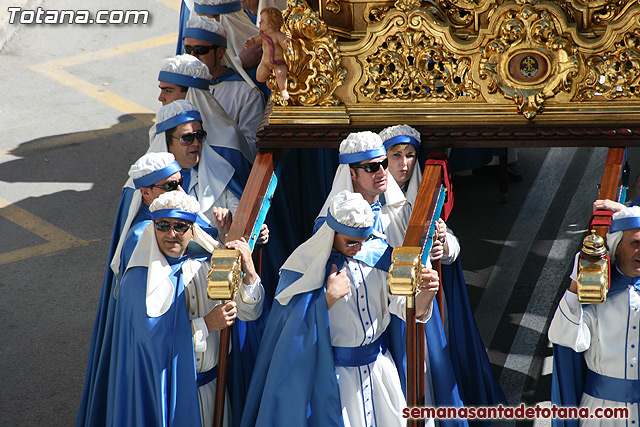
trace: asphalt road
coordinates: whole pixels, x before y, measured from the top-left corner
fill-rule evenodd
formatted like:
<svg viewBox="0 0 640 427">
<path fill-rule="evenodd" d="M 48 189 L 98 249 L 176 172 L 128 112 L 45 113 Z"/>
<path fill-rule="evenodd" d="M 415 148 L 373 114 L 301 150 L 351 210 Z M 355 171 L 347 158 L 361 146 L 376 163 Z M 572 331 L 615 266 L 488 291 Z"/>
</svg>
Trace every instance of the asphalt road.
<svg viewBox="0 0 640 427">
<path fill-rule="evenodd" d="M 0 52 L 0 287 L 0 376 L 3 390 L 0 394 L 0 426 L 73 426 L 81 395 L 89 344 L 118 200 L 130 164 L 146 151 L 149 127 L 158 108 L 157 72 L 162 59 L 174 53 L 178 18 L 178 0 L 139 0 L 134 7 L 149 11 L 150 23 L 142 25 L 22 25 Z M 603 168 L 607 149 L 520 149 L 518 167 L 525 179 L 510 186 L 509 203 L 500 205 L 496 178 L 468 174 L 454 175 L 456 206 L 449 222 L 460 239 L 469 293 L 477 322 L 496 373 L 512 405 L 549 401 L 551 359 L 546 334 L 549 318 L 564 287 L 573 256 L 584 233 Z M 131 1 L 45 0 L 42 7 L 72 10 L 131 9 Z M 630 149 L 631 165 L 640 165 L 640 149 Z"/>
</svg>

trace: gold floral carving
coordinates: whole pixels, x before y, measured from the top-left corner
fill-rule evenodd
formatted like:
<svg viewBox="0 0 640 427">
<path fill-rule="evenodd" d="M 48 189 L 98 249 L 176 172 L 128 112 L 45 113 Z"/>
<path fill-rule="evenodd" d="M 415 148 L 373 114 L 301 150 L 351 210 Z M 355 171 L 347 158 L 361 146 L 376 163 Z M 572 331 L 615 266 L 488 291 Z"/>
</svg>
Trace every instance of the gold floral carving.
<svg viewBox="0 0 640 427">
<path fill-rule="evenodd" d="M 337 87 L 343 83 L 347 71 L 341 67 L 341 57 L 336 40 L 329 32 L 327 27 L 318 14 L 310 8 L 304 0 L 289 0 L 288 8 L 283 14 L 285 21 L 284 27 L 292 33 L 291 50 L 284 55 L 289 68 L 287 81 L 290 98 L 286 104 L 280 97 L 279 91 L 272 89 L 277 87 L 274 75 L 269 78 L 268 84 L 272 91 L 272 100 L 276 105 L 321 106 L 337 105 L 339 102 L 333 95 Z"/>
<path fill-rule="evenodd" d="M 420 7 L 421 3 L 420 0 L 396 0 L 395 5 L 394 3 L 395 8 L 404 12 L 406 12 L 414 10 Z"/>
<path fill-rule="evenodd" d="M 326 3 L 325 8 L 329 11 L 335 14 L 339 14 L 341 10 L 341 7 L 338 1 L 339 0 L 328 0 Z"/>
<path fill-rule="evenodd" d="M 393 17 L 393 24 L 387 27 L 388 35 L 378 35 L 376 47 L 369 49 L 369 54 L 362 59 L 362 83 L 358 91 L 367 98 L 374 101 L 389 100 L 415 101 L 420 100 L 454 100 L 462 98 L 473 99 L 479 95 L 479 87 L 473 83 L 470 71 L 471 60 L 467 57 L 456 56 L 449 52 L 424 30 L 426 15 L 419 10 L 408 15 L 402 14 Z"/>
<path fill-rule="evenodd" d="M 526 4 L 518 8 L 511 8 L 504 11 L 497 22 L 497 37 L 488 40 L 481 49 L 480 70 L 480 78 L 489 81 L 488 89 L 490 93 L 499 93 L 514 101 L 519 112 L 530 120 L 543 111 L 543 105 L 546 99 L 554 96 L 561 91 L 570 93 L 573 79 L 579 73 L 579 62 L 577 56 L 577 47 L 571 40 L 559 31 L 561 24 L 550 11 L 530 4 Z M 527 52 L 543 57 L 550 66 L 550 71 L 544 79 L 525 84 L 516 78 L 509 69 L 509 61 L 516 55 L 520 55 Z"/>
<path fill-rule="evenodd" d="M 624 98 L 640 98 L 640 30 L 635 30 L 624 35 L 623 39 L 614 45 L 614 51 L 588 57 L 586 62 L 587 74 L 576 92 L 575 100 L 580 101 L 599 99 L 614 100 Z"/>
</svg>

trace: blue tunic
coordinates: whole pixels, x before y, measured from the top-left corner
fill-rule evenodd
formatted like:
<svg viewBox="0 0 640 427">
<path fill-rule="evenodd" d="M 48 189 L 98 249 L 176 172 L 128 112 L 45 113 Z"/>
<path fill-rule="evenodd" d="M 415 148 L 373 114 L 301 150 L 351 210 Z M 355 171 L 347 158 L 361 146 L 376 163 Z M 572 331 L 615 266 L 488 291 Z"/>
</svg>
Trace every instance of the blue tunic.
<svg viewBox="0 0 640 427">
<path fill-rule="evenodd" d="M 146 297 L 147 267 L 135 267 L 128 269 L 123 278 L 120 288 L 118 302 L 114 317 L 113 342 L 111 357 L 112 368 L 110 372 L 107 403 L 107 426 L 201 426 L 201 419 L 197 389 L 192 333 L 181 275 L 181 268 L 187 256 L 178 259 L 166 258 L 173 267 L 170 277 L 175 289 L 171 307 L 162 315 L 153 319 L 147 316 Z"/>
</svg>

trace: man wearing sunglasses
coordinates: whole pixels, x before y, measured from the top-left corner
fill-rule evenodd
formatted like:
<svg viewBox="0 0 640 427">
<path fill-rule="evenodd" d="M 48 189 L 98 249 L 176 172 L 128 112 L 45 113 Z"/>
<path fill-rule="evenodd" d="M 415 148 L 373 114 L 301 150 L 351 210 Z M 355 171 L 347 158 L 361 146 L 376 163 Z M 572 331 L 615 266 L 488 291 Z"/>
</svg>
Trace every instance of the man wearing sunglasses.
<svg viewBox="0 0 640 427">
<path fill-rule="evenodd" d="M 211 82 L 211 91 L 213 95 L 223 108 L 237 124 L 250 146 L 255 146 L 256 133 L 262 117 L 265 105 L 262 95 L 247 75 L 245 79 L 237 73 L 243 68 L 235 69 L 226 67 L 223 63 L 227 44 L 226 32 L 222 25 L 214 19 L 198 15 L 192 15 L 184 32 L 184 45 L 185 53 L 193 55 L 206 64 L 212 77 Z"/>
<path fill-rule="evenodd" d="M 393 354 L 384 344 L 383 336 L 393 314 L 405 318 L 406 297 L 389 295 L 388 276 L 392 249 L 380 238 L 370 237 L 374 229 L 374 214 L 362 195 L 344 190 L 330 200 L 325 222 L 313 236 L 294 251 L 282 267 L 278 288 L 262 341 L 243 415 L 241 427 L 274 425 L 273 421 L 286 419 L 288 425 L 406 426 L 401 411 L 406 405 L 395 360 L 402 361 L 402 354 Z M 424 268 L 421 276 L 420 291 L 415 300 L 416 318 L 425 323 L 430 316 L 433 298 L 439 286 L 437 272 Z"/>
<path fill-rule="evenodd" d="M 152 221 L 145 227 L 122 280 L 115 314 L 110 378 L 106 403 L 106 425 L 212 425 L 217 373 L 219 331 L 231 325 L 236 318 L 248 321 L 258 319 L 262 310 L 263 288 L 252 262 L 249 246 L 244 240 L 227 242 L 227 248 L 239 250 L 244 277 L 236 296 L 232 301 L 210 300 L 207 295 L 207 275 L 210 268 L 210 254 L 220 245 L 197 225 L 197 214 L 200 209 L 198 201 L 182 192 L 174 191 L 161 194 L 150 206 Z M 199 256 L 192 253 L 189 244 L 193 241 L 207 251 L 207 256 Z"/>
<path fill-rule="evenodd" d="M 181 168 L 184 191 L 197 198 L 201 206 L 201 211 L 212 223 L 216 218 L 211 208 L 218 207 L 228 209 L 233 212 L 237 209 L 239 200 L 227 186 L 234 173 L 234 168 L 227 162 L 206 142 L 209 136 L 202 128 L 202 117 L 199 111 L 189 102 L 185 100 L 177 100 L 160 108 L 156 116 L 156 123 L 150 132 L 152 138 L 148 152 L 169 152 L 173 154 Z"/>
<path fill-rule="evenodd" d="M 168 191 L 181 190 L 181 168 L 171 153 L 147 153 L 132 165 L 129 171 L 130 178 L 123 191 L 115 223 L 109 256 L 110 264 L 105 273 L 90 348 L 84 389 L 78 417 L 78 425 L 95 425 L 97 421 L 106 419 L 104 403 L 107 389 L 110 362 L 110 353 L 113 325 L 112 321 L 118 293 L 118 284 L 144 228 L 151 220 L 149 205 L 161 194 Z M 199 220 L 213 236 L 217 235 L 217 230 L 209 225 L 204 218 L 199 216 Z M 229 215 L 221 212 L 222 216 Z"/>
<path fill-rule="evenodd" d="M 332 188 L 326 201 L 316 220 L 314 232 L 318 230 L 324 221 L 329 201 L 334 195 L 343 190 L 353 191 L 361 194 L 366 201 L 370 203 L 375 218 L 374 229 L 377 235 L 385 237 L 387 242 L 392 246 L 401 246 L 411 213 L 411 209 L 402 191 L 393 178 L 387 171 L 388 165 L 385 148 L 380 137 L 372 132 L 365 131 L 350 134 L 340 145 L 339 154 L 339 165 L 335 175 Z"/>
</svg>

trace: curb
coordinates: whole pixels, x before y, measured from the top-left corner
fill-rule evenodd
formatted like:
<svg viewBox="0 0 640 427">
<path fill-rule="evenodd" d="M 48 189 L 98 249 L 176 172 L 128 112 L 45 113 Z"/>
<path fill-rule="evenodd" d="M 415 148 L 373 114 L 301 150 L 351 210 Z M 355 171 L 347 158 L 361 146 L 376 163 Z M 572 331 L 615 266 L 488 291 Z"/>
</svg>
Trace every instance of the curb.
<svg viewBox="0 0 640 427">
<path fill-rule="evenodd" d="M 8 11 L 8 7 L 20 7 L 21 9 L 34 10 L 43 3 L 43 0 L 0 0 L 0 53 L 5 45 L 19 29 L 21 25 L 19 23 L 9 24 L 10 13 Z"/>
</svg>

